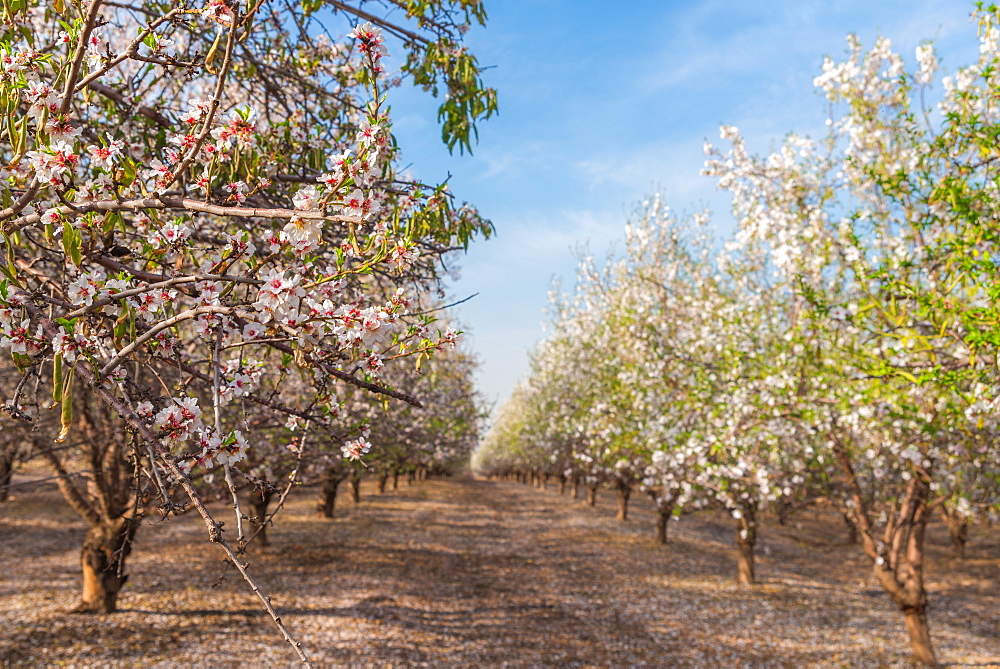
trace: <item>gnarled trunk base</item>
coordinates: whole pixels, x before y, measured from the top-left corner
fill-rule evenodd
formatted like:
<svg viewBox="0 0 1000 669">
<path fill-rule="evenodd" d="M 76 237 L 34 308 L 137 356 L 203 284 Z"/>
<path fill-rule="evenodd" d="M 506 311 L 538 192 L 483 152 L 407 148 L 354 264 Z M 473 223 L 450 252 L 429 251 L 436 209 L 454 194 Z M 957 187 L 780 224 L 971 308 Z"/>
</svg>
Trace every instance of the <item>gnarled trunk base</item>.
<svg viewBox="0 0 1000 669">
<path fill-rule="evenodd" d="M 113 521 L 105 522 L 91 527 L 86 534 L 81 552 L 81 562 L 83 577 L 83 590 L 80 604 L 73 611 L 77 613 L 114 613 L 117 609 L 117 602 L 120 592 L 128 577 L 124 572 L 125 561 L 131 550 L 131 542 L 139 525 L 123 518 L 119 518 Z"/>
</svg>

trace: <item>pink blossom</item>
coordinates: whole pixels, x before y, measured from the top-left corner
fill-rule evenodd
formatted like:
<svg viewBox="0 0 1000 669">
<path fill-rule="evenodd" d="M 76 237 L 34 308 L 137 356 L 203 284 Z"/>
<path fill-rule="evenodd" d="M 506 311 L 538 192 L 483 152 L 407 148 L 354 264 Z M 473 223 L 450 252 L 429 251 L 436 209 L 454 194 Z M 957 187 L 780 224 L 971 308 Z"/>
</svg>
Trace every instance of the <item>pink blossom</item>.
<svg viewBox="0 0 1000 669">
<path fill-rule="evenodd" d="M 343 456 L 348 459 L 354 461 L 360 460 L 362 456 L 370 452 L 371 444 L 363 437 L 357 438 L 359 439 L 347 441 L 342 447 Z"/>
</svg>

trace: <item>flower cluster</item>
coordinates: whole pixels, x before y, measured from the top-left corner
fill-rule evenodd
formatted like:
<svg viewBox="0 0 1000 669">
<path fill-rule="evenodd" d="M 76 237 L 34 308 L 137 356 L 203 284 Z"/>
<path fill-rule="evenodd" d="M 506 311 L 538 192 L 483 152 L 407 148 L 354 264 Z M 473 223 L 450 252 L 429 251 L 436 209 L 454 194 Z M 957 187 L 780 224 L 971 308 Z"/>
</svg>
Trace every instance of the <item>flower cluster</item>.
<svg viewBox="0 0 1000 669">
<path fill-rule="evenodd" d="M 160 410 L 153 416 L 152 425 L 168 442 L 176 444 L 187 440 L 204 427 L 201 418 L 201 410 L 195 397 L 184 397 L 179 399 L 174 398 L 170 405 Z"/>
<path fill-rule="evenodd" d="M 358 40 L 358 49 L 364 56 L 370 60 L 374 75 L 381 75 L 384 71 L 384 67 L 381 63 L 381 59 L 387 54 L 384 37 L 381 29 L 374 26 L 369 22 L 357 26 L 347 36 Z"/>
</svg>

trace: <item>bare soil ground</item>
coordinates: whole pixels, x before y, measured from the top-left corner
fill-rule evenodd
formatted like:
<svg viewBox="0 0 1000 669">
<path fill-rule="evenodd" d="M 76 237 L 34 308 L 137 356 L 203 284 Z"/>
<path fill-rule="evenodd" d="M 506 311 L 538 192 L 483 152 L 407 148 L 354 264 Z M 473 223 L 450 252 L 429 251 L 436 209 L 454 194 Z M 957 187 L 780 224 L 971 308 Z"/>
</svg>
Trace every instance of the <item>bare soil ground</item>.
<svg viewBox="0 0 1000 669">
<path fill-rule="evenodd" d="M 870 579 L 870 569 L 836 517 L 809 511 L 792 518 L 787 526 L 766 525 L 761 534 L 758 570 L 762 583 L 750 590 L 735 586 L 732 523 L 717 513 L 695 514 L 670 525 L 671 545 L 661 548 L 652 541 L 653 513 L 647 501 L 637 497 L 628 523 L 613 520 L 613 494 L 605 491 L 595 510 L 554 491 L 464 478 L 426 481 L 375 497 L 367 482 L 359 506 L 341 498 L 335 521 L 315 518 L 310 490 L 293 497 L 271 532 L 272 546 L 251 548 L 250 565 L 292 631 L 317 663 L 326 665 L 539 666 L 908 666 L 909 654 L 901 616 Z M 11 501 L 0 505 L 0 665 L 229 666 L 290 666 L 296 659 L 245 586 L 232 572 L 217 586 L 224 564 L 197 517 L 148 522 L 141 528 L 117 615 L 84 616 L 67 613 L 79 595 L 78 550 L 85 528 L 49 483 L 32 490 L 17 487 Z M 932 527 L 929 569 L 932 633 L 941 660 L 954 666 L 1000 666 L 1000 531 L 974 528 L 966 560 L 948 559 L 943 526 Z"/>
</svg>

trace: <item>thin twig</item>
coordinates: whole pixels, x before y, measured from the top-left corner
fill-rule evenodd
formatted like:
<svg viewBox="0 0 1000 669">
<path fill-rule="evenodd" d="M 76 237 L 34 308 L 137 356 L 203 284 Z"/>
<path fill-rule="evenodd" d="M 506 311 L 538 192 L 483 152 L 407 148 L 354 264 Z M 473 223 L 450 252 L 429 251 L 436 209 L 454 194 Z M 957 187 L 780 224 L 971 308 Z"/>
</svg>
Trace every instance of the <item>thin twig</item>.
<svg viewBox="0 0 1000 669">
<path fill-rule="evenodd" d="M 217 327 L 217 331 L 213 359 L 213 401 L 215 430 L 216 438 L 220 440 L 220 447 L 222 441 L 220 372 L 221 362 L 220 358 L 223 327 L 221 321 Z M 244 540 L 243 517 L 237 488 L 233 480 L 231 467 L 228 458 L 224 465 L 224 473 L 226 482 L 233 499 L 233 507 L 236 515 L 237 531 L 237 542 L 242 545 Z"/>
<path fill-rule="evenodd" d="M 450 308 L 466 302 L 478 296 L 480 292 L 477 292 L 461 300 L 439 307 L 425 311 L 415 312 L 403 315 L 403 317 L 408 317 L 432 313 Z"/>
</svg>

